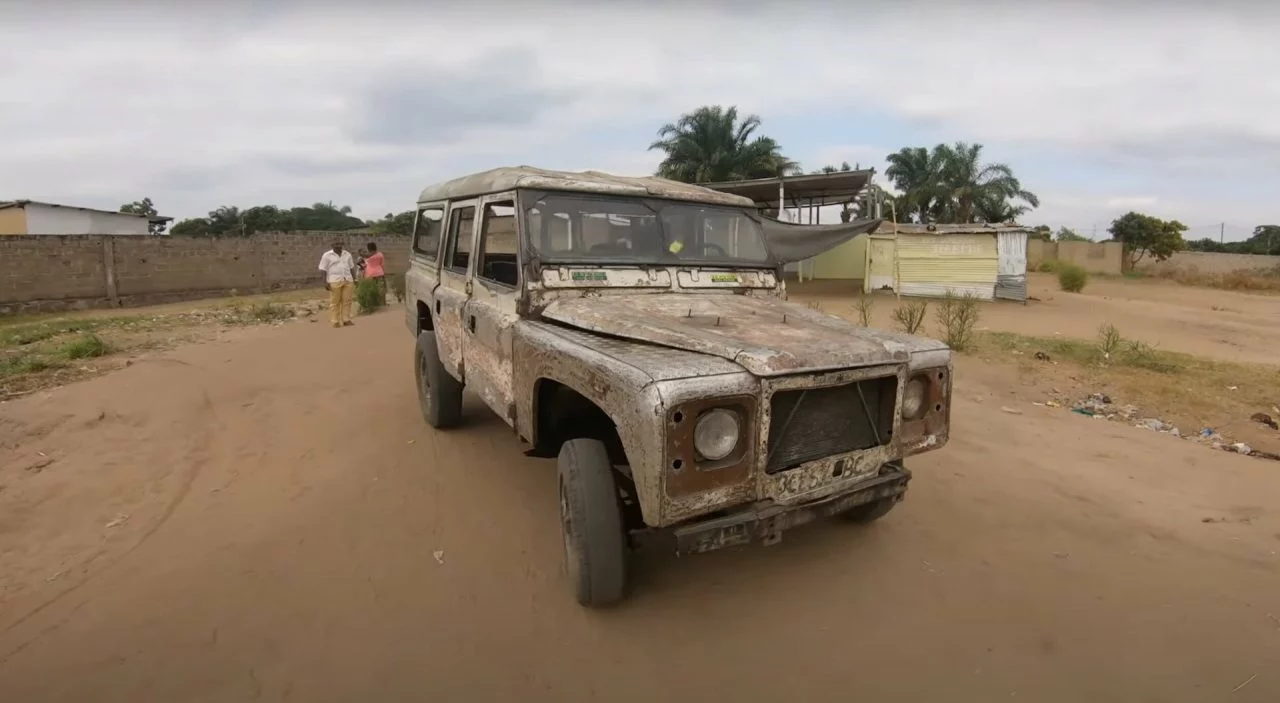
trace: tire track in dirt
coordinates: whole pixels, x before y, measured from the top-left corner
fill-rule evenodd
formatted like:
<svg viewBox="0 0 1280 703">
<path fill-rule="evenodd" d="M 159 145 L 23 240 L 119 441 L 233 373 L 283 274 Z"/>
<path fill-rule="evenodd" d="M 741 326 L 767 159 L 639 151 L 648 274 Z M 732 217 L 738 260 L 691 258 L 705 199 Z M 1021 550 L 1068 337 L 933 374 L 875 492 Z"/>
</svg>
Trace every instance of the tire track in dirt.
<svg viewBox="0 0 1280 703">
<path fill-rule="evenodd" d="M 211 420 L 217 430 L 223 429 L 226 425 L 219 419 L 215 404 L 209 394 L 209 386 L 203 384 L 199 389 L 201 401 L 197 405 L 200 411 L 191 426 L 200 428 L 194 439 L 194 444 L 186 453 L 185 468 L 178 482 L 178 486 L 158 516 L 140 534 L 130 546 L 114 555 L 110 560 L 95 568 L 90 568 L 81 579 L 44 601 L 6 625 L 0 632 L 6 634 L 80 591 L 91 582 L 113 571 L 116 567 L 150 540 L 170 519 L 186 499 L 208 461 L 214 433 L 206 419 Z M 87 600 L 72 608 L 71 613 L 27 639 L 20 642 L 16 647 L 0 656 L 0 665 L 65 624 L 75 612 L 86 604 Z M 94 554 L 82 563 L 91 565 L 106 550 Z"/>
</svg>

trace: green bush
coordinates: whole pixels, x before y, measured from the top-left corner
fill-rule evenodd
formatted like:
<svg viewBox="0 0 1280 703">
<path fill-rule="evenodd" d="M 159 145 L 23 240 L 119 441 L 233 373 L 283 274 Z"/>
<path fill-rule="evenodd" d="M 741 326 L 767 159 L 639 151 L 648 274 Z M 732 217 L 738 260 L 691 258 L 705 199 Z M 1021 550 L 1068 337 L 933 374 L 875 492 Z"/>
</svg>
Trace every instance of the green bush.
<svg viewBox="0 0 1280 703">
<path fill-rule="evenodd" d="M 95 334 L 90 333 L 68 342 L 61 347 L 62 355 L 69 359 L 82 359 L 99 357 L 109 354 L 111 350 L 108 344 Z"/>
<path fill-rule="evenodd" d="M 386 304 L 386 293 L 380 282 L 374 279 L 366 279 L 361 280 L 356 286 L 355 299 L 359 306 L 362 314 L 373 312 Z"/>
<path fill-rule="evenodd" d="M 1060 288 L 1064 291 L 1078 293 L 1084 289 L 1088 281 L 1088 273 L 1081 267 L 1074 264 L 1064 264 L 1058 272 L 1058 277 Z"/>
<path fill-rule="evenodd" d="M 1045 259 L 1038 265 L 1037 270 L 1044 273 L 1058 273 L 1064 264 L 1060 260 L 1054 259 Z"/>
<path fill-rule="evenodd" d="M 944 335 L 944 340 L 953 350 L 962 351 L 971 344 L 975 328 L 980 315 L 979 299 L 975 295 L 968 293 L 960 297 L 949 291 L 945 298 L 938 304 L 936 319 Z"/>
</svg>

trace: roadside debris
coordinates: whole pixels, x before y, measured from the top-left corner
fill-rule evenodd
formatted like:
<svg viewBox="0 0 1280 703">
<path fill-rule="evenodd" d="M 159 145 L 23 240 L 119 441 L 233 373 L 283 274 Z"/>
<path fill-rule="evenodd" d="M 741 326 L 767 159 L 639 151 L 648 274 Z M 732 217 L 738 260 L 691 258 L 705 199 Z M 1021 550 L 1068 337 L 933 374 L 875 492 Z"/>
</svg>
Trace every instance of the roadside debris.
<svg viewBox="0 0 1280 703">
<path fill-rule="evenodd" d="M 1001 407 L 1002 412 L 1015 415 L 1021 415 L 1023 412 L 1017 409 L 1005 406 Z"/>
<path fill-rule="evenodd" d="M 1034 356 L 1038 360 L 1047 362 L 1052 360 L 1049 355 L 1041 351 L 1037 351 Z"/>
<path fill-rule="evenodd" d="M 1277 430 L 1280 429 L 1276 421 L 1271 416 L 1264 413 L 1255 413 L 1250 418 L 1252 421 L 1257 422 L 1268 427 L 1273 430 Z"/>
<path fill-rule="evenodd" d="M 122 513 L 120 513 L 112 520 L 105 525 L 106 528 L 112 528 L 120 526 L 126 523 L 129 519 L 129 515 Z"/>
<path fill-rule="evenodd" d="M 433 556 L 437 563 L 442 565 L 445 563 L 444 558 L 444 550 L 437 550 L 433 552 Z"/>
<path fill-rule="evenodd" d="M 1134 426 L 1207 445 L 1213 449 L 1235 453 L 1246 456 L 1280 461 L 1280 454 L 1257 450 L 1245 443 L 1231 441 L 1212 428 L 1203 428 L 1194 434 L 1184 435 L 1179 428 L 1158 418 L 1151 417 L 1139 418 L 1137 406 L 1115 404 L 1112 398 L 1105 393 L 1097 392 L 1071 405 L 1071 413 L 1098 419 L 1132 422 Z M 1275 420 L 1269 415 L 1257 413 L 1249 419 L 1274 428 Z M 1049 400 L 1044 405 L 1053 406 L 1055 401 Z"/>
</svg>

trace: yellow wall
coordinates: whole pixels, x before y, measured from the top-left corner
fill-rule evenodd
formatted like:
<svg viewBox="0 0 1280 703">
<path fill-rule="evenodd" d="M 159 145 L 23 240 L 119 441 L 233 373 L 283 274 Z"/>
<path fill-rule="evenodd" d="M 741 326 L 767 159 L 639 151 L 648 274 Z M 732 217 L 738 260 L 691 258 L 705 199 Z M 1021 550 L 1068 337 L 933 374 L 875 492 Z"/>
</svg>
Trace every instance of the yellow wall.
<svg viewBox="0 0 1280 703">
<path fill-rule="evenodd" d="M 901 282 L 938 283 L 995 283 L 997 274 L 997 245 L 995 236 L 988 234 L 951 234 L 947 235 L 899 235 L 897 245 L 898 272 Z"/>
<path fill-rule="evenodd" d="M 0 235 L 23 235 L 27 234 L 26 218 L 24 209 L 19 207 L 12 207 L 8 208 L 0 209 Z"/>
<path fill-rule="evenodd" d="M 868 236 L 864 234 L 819 255 L 813 259 L 811 273 L 813 279 L 861 280 L 865 277 L 866 251 Z"/>
</svg>

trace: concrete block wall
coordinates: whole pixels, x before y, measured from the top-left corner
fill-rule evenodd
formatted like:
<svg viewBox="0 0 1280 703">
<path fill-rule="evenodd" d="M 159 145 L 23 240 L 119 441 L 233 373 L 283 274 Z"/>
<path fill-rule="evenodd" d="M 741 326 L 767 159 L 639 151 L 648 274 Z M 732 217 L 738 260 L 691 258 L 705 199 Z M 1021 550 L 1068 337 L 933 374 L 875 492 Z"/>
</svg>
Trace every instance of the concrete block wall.
<svg viewBox="0 0 1280 703">
<path fill-rule="evenodd" d="M 317 261 L 337 238 L 353 251 L 362 251 L 368 241 L 375 242 L 386 257 L 388 273 L 402 273 L 408 268 L 409 236 L 306 232 L 262 233 L 248 237 L 206 237 L 75 235 L 0 236 L 0 314 L 22 311 L 50 311 L 79 308 L 136 305 L 225 294 L 231 291 L 250 293 L 318 285 Z"/>
<path fill-rule="evenodd" d="M 1038 239 L 1028 239 L 1028 270 L 1033 271 L 1045 260 L 1058 260 L 1077 264 L 1090 273 L 1118 275 L 1122 272 L 1123 258 L 1123 246 L 1117 242 L 1085 242 L 1075 241 L 1049 242 Z"/>
<path fill-rule="evenodd" d="M 1206 252 L 1183 251 L 1175 253 L 1167 260 L 1160 262 L 1149 256 L 1144 257 L 1136 266 L 1138 270 L 1156 274 L 1179 270 L 1194 271 L 1205 274 L 1223 274 L 1246 270 L 1269 270 L 1280 266 L 1280 256 L 1275 256 Z"/>
</svg>

